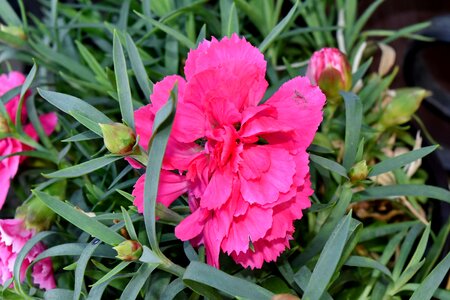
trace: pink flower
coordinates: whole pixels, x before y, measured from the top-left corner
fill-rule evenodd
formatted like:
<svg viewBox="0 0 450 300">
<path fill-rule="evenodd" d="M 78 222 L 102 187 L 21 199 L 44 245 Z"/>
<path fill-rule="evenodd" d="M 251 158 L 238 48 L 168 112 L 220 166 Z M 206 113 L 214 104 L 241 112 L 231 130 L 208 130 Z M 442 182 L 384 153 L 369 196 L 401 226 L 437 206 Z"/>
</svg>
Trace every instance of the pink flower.
<svg viewBox="0 0 450 300">
<path fill-rule="evenodd" d="M 29 239 L 33 237 L 34 232 L 25 228 L 24 221 L 21 219 L 0 219 L 0 284 L 4 284 L 5 282 L 13 277 L 13 269 L 18 254 Z M 32 275 L 34 283 L 39 285 L 39 287 L 46 290 L 55 288 L 56 286 L 53 275 L 53 268 L 50 258 L 46 258 L 34 264 L 32 271 Z M 24 260 L 21 267 L 20 276 L 21 281 L 23 281 L 25 277 L 27 268 L 39 254 L 45 250 L 44 246 L 40 243 L 39 243 L 33 247 Z"/>
<path fill-rule="evenodd" d="M 182 240 L 190 240 L 195 245 L 204 244 L 209 264 L 219 268 L 219 255 L 221 251 L 233 257 L 235 261 L 245 267 L 260 268 L 264 262 L 274 261 L 288 247 L 294 231 L 293 221 L 302 218 L 302 210 L 310 206 L 309 196 L 313 193 L 310 186 L 307 148 L 311 142 L 322 119 L 322 108 L 326 98 L 318 87 L 312 86 L 307 78 L 297 77 L 283 84 L 277 92 L 264 103 L 260 104 L 268 85 L 265 79 L 266 63 L 262 54 L 243 38 L 234 35 L 230 38 L 202 42 L 197 49 L 190 52 L 185 65 L 186 80 L 179 76 L 168 76 L 155 85 L 150 104 L 135 111 L 136 129 L 142 147 L 146 148 L 150 138 L 155 113 L 168 100 L 170 91 L 177 82 L 178 88 L 178 106 L 164 161 L 160 184 L 161 196 L 158 200 L 168 206 L 181 194 L 187 192 L 189 205 L 192 213 L 175 228 L 175 235 Z M 135 186 L 136 206 L 142 205 L 142 183 L 141 178 Z"/>
<path fill-rule="evenodd" d="M 24 157 L 16 156 L 11 156 L 0 161 L 0 185 L 3 187 L 0 190 L 0 209 L 2 208 L 7 196 L 11 180 L 15 175 L 17 173 L 19 164 L 24 160 Z M 0 75 L 0 97 L 12 89 L 23 84 L 25 80 L 24 75 L 18 72 L 10 72 L 12 73 Z M 0 156 L 5 156 L 19 152 L 31 150 L 30 147 L 11 137 L 1 138 L 0 136 Z M 52 113 L 48 113 L 43 115 L 39 118 L 46 134 L 49 135 L 53 132 L 57 122 L 56 114 Z M 15 123 L 16 114 L 21 96 L 17 95 L 7 102 L 5 106 L 7 112 L 13 123 Z M 36 141 L 39 137 L 31 124 L 24 125 L 24 132 Z M 5 117 L 0 114 L 0 134 L 10 132 Z M 26 109 L 24 105 L 21 114 L 22 118 L 22 122 L 26 119 Z M 28 91 L 25 97 L 30 93 Z"/>
<path fill-rule="evenodd" d="M 314 85 L 319 85 L 328 97 L 337 97 L 340 90 L 347 91 L 351 88 L 352 81 L 351 72 L 351 68 L 345 55 L 335 48 L 322 48 L 321 50 L 314 52 L 309 62 L 306 75 Z"/>
</svg>

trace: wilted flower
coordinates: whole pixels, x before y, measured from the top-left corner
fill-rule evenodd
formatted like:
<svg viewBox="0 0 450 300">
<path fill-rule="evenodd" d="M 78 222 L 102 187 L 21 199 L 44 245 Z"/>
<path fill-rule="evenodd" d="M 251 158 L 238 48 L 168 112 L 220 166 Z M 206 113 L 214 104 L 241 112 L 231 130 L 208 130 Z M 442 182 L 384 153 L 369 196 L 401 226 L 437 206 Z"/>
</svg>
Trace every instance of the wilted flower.
<svg viewBox="0 0 450 300">
<path fill-rule="evenodd" d="M 104 142 L 105 146 L 111 153 L 116 154 L 123 154 L 127 153 L 131 151 L 136 141 L 135 135 L 131 128 L 123 124 L 119 123 L 114 123 L 112 124 L 99 124 L 103 134 Z"/>
<path fill-rule="evenodd" d="M 420 88 L 401 88 L 393 91 L 392 96 L 384 109 L 383 113 L 377 125 L 377 127 L 383 130 L 387 128 L 405 123 L 411 120 L 412 115 L 416 112 L 424 98 L 428 97 L 430 94 L 428 91 Z"/>
<path fill-rule="evenodd" d="M 14 265 L 18 254 L 22 249 L 28 240 L 32 238 L 34 234 L 34 231 L 26 229 L 24 221 L 18 217 L 14 219 L 0 219 L 0 284 L 3 284 L 7 281 L 12 278 Z M 33 282 L 39 285 L 40 288 L 48 290 L 56 287 L 53 275 L 53 268 L 50 258 L 46 258 L 33 265 L 32 272 Z M 32 248 L 23 261 L 20 272 L 20 281 L 24 280 L 26 270 L 28 267 L 39 254 L 45 250 L 45 249 L 42 243 L 38 243 Z"/>
<path fill-rule="evenodd" d="M 10 180 L 14 177 L 18 170 L 19 163 L 23 161 L 24 157 L 15 156 L 11 156 L 0 160 L 0 186 L 2 187 L 0 190 L 0 209 L 2 208 L 8 192 L 10 184 Z M 0 75 L 0 96 L 2 96 L 10 90 L 23 84 L 25 80 L 24 75 L 18 72 L 10 72 L 12 73 Z M 23 151 L 30 150 L 30 147 L 13 138 L 8 137 L 4 138 L 0 138 L 0 156 L 4 156 Z M 49 135 L 53 132 L 57 122 L 56 114 L 52 113 L 42 115 L 39 119 L 46 134 Z M 5 105 L 6 110 L 11 121 L 15 124 L 16 113 L 19 105 L 20 97 L 17 95 L 10 100 Z M 24 132 L 36 141 L 39 137 L 31 124 L 24 125 Z M 0 133 L 6 133 L 10 132 L 7 121 L 5 116 L 0 116 Z M 26 109 L 24 105 L 21 113 L 22 121 L 26 118 Z M 25 97 L 29 94 L 28 92 Z"/>
<path fill-rule="evenodd" d="M 266 63 L 262 54 L 243 38 L 234 35 L 230 38 L 202 42 L 197 49 L 190 52 L 185 65 L 186 80 L 179 76 L 168 76 L 155 85 L 150 104 L 135 111 L 136 129 L 141 147 L 146 148 L 150 138 L 155 114 L 167 101 L 173 87 L 177 84 L 178 92 L 178 105 L 163 164 L 160 182 L 159 200 L 168 206 L 181 194 L 187 191 L 189 204 L 192 214 L 185 218 L 175 229 L 176 236 L 182 240 L 190 240 L 195 245 L 204 244 L 208 263 L 219 268 L 219 251 L 227 253 L 245 267 L 260 268 L 264 261 L 273 261 L 288 247 L 294 231 L 293 221 L 302 217 L 302 210 L 310 206 L 311 185 L 309 177 L 308 156 L 306 149 L 311 142 L 322 118 L 322 108 L 326 98 L 318 87 L 312 86 L 307 78 L 297 77 L 283 84 L 278 91 L 263 104 L 259 104 L 263 97 L 268 85 L 265 79 Z M 135 203 L 141 212 L 143 205 L 142 188 L 143 180 L 139 179 L 134 191 Z"/>
<path fill-rule="evenodd" d="M 335 48 L 322 48 L 322 49 L 313 53 L 308 65 L 306 75 L 314 85 L 318 85 L 328 98 L 330 100 L 339 96 L 339 91 L 348 91 L 351 87 L 352 81 L 351 68 L 345 55 Z"/>
</svg>

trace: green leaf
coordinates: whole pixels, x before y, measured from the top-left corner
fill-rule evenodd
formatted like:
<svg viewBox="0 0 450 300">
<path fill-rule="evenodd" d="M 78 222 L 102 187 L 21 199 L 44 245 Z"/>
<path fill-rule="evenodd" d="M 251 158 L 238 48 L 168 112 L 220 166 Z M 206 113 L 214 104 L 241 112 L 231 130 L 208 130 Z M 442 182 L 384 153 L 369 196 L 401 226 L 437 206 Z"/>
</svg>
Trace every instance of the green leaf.
<svg viewBox="0 0 450 300">
<path fill-rule="evenodd" d="M 100 279 L 93 284 L 92 287 L 94 287 L 104 283 L 108 281 L 114 276 L 127 267 L 131 262 L 129 261 L 122 261 L 118 264 Z"/>
<path fill-rule="evenodd" d="M 438 287 L 445 277 L 447 273 L 450 268 L 450 252 L 446 256 L 436 267 L 424 280 L 413 294 L 409 300 L 426 300 L 431 298 Z"/>
<path fill-rule="evenodd" d="M 221 24 L 221 28 L 222 36 L 226 36 L 231 37 L 232 34 L 235 33 L 239 34 L 239 28 L 238 17 L 235 4 L 232 0 L 220 0 L 220 8 Z"/>
<path fill-rule="evenodd" d="M 160 296 L 159 300 L 170 300 L 174 299 L 176 295 L 180 293 L 186 287 L 183 282 L 181 278 L 177 278 L 168 285 L 164 290 Z"/>
<path fill-rule="evenodd" d="M 40 232 L 27 241 L 18 254 L 15 260 L 13 270 L 14 285 L 20 290 L 22 295 L 23 294 L 21 282 L 21 275 L 20 277 L 23 262 L 28 254 L 35 245 L 40 242 L 45 238 L 53 234 L 55 234 L 55 232 L 51 232 L 43 231 L 45 232 Z"/>
<path fill-rule="evenodd" d="M 354 86 L 365 74 L 369 68 L 373 60 L 373 58 L 371 57 L 359 67 L 357 71 L 352 75 L 352 80 Z"/>
<path fill-rule="evenodd" d="M 138 270 L 129 282 L 123 291 L 120 297 L 120 300 L 136 299 L 140 291 L 149 277 L 153 271 L 157 266 L 157 264 L 153 264 L 143 263 Z"/>
<path fill-rule="evenodd" d="M 347 45 L 346 49 L 351 49 L 354 43 L 358 37 L 361 33 L 361 31 L 368 20 L 373 13 L 377 8 L 384 0 L 376 0 L 369 6 L 355 23 L 352 27 L 352 32 L 349 39 L 347 41 Z"/>
<path fill-rule="evenodd" d="M 128 126 L 134 130 L 135 129 L 134 118 L 134 112 L 128 76 L 126 63 L 121 43 L 119 39 L 117 31 L 114 31 L 113 48 L 113 56 L 115 76 L 116 77 L 117 91 L 119 102 L 121 114 L 123 119 Z"/>
<path fill-rule="evenodd" d="M 422 196 L 435 199 L 441 200 L 445 202 L 450 203 L 450 191 L 446 190 L 446 189 L 433 186 L 426 185 L 410 184 L 397 184 L 399 185 L 381 186 L 371 187 L 364 190 L 355 194 L 354 201 L 361 201 L 378 199 L 393 198 L 400 196 Z"/>
<path fill-rule="evenodd" d="M 186 47 L 190 49 L 195 49 L 196 45 L 184 35 L 178 31 L 168 26 L 153 19 L 136 12 L 136 14 L 145 20 L 166 33 L 167 34 L 172 36 L 176 39 L 182 44 L 186 46 Z"/>
<path fill-rule="evenodd" d="M 73 166 L 47 174 L 42 174 L 48 178 L 72 178 L 81 176 L 90 173 L 114 162 L 122 158 L 121 156 L 104 156 L 102 157 L 93 159 L 74 166 Z"/>
<path fill-rule="evenodd" d="M 359 98 L 356 94 L 349 92 L 341 92 L 342 97 L 344 98 L 345 104 L 346 125 L 345 128 L 345 141 L 344 152 L 343 165 L 348 171 L 353 166 L 356 155 L 360 137 L 360 133 L 362 124 L 362 105 Z"/>
<path fill-rule="evenodd" d="M 346 169 L 341 165 L 332 160 L 319 156 L 310 153 L 310 157 L 311 161 L 330 171 L 335 173 L 345 178 L 348 178 Z"/>
<path fill-rule="evenodd" d="M 130 216 L 125 208 L 121 207 L 121 209 L 126 228 L 129 235 L 132 240 L 138 241 L 138 238 Z"/>
<path fill-rule="evenodd" d="M 22 109 L 25 99 L 25 94 L 26 94 L 34 79 L 37 71 L 37 67 L 34 63 L 33 66 L 26 78 L 25 81 L 21 87 L 20 94 L 20 99 L 17 107 L 15 119 L 16 121 L 16 129 L 19 133 L 23 133 L 22 126 Z"/>
<path fill-rule="evenodd" d="M 79 256 L 88 245 L 88 243 L 67 243 L 65 244 L 57 245 L 47 249 L 42 252 L 33 260 L 33 264 L 43 259 L 48 257 L 67 256 Z M 112 249 L 112 247 L 108 245 L 101 244 L 95 251 L 92 256 L 98 257 L 111 258 L 115 258 L 116 254 L 116 251 Z"/>
<path fill-rule="evenodd" d="M 148 161 L 145 177 L 144 194 L 144 215 L 148 217 L 144 219 L 147 235 L 152 249 L 158 255 L 162 254 L 159 248 L 156 233 L 156 228 L 155 224 L 156 220 L 155 212 L 156 208 L 156 203 L 161 167 L 164 155 L 171 130 L 175 112 L 177 88 L 164 106 L 158 111 L 155 117 L 152 131 L 153 133 L 152 137 L 149 142 L 149 155 L 152 159 Z"/>
<path fill-rule="evenodd" d="M 80 133 L 63 140 L 61 141 L 64 142 L 74 142 L 85 141 L 103 138 L 94 132 L 90 131 L 85 131 Z"/>
<path fill-rule="evenodd" d="M 267 49 L 270 44 L 275 40 L 291 21 L 295 15 L 295 13 L 299 4 L 299 0 L 296 0 L 296 1 L 294 5 L 290 10 L 286 16 L 278 23 L 266 37 L 260 45 L 259 48 L 260 51 L 263 52 Z"/>
<path fill-rule="evenodd" d="M 200 283 L 214 288 L 226 293 L 231 296 L 249 299 L 271 299 L 273 295 L 271 292 L 255 284 L 240 278 L 228 274 L 215 268 L 200 262 L 193 261 L 188 266 L 183 276 L 183 281 L 188 285 L 191 283 Z"/>
<path fill-rule="evenodd" d="M 127 32 L 126 37 L 126 46 L 131 65 L 133 70 L 139 86 L 144 94 L 145 98 L 148 100 L 150 99 L 150 95 L 152 92 L 153 83 L 149 79 L 143 63 L 140 56 L 137 48 L 130 35 Z"/>
<path fill-rule="evenodd" d="M 34 190 L 32 193 L 41 200 L 51 209 L 56 213 L 74 225 L 93 236 L 110 245 L 117 245 L 125 240 L 121 235 L 114 231 L 109 228 L 103 224 L 88 216 L 84 213 L 78 210 L 66 203 L 55 197 L 49 195 L 43 192 Z"/>
<path fill-rule="evenodd" d="M 417 237 L 423 229 L 424 225 L 420 223 L 413 226 L 408 233 L 400 249 L 400 254 L 396 260 L 396 261 L 393 272 L 393 276 L 394 280 L 399 278 L 401 272 L 406 262 L 406 260 L 409 256 L 411 250 Z"/>
<path fill-rule="evenodd" d="M 411 151 L 409 152 L 392 158 L 386 159 L 375 165 L 372 168 L 368 175 L 369 176 L 374 176 L 394 170 L 403 166 L 409 163 L 411 163 L 429 154 L 438 148 L 437 144 L 436 146 L 430 146 Z"/>
<path fill-rule="evenodd" d="M 358 256 L 350 256 L 348 260 L 345 263 L 346 266 L 360 267 L 363 268 L 369 268 L 377 270 L 385 274 L 392 279 L 392 275 L 388 268 L 374 259 L 368 257 Z"/>
<path fill-rule="evenodd" d="M 17 15 L 14 10 L 10 5 L 7 0 L 0 0 L 0 16 L 8 26 L 22 26 L 22 23 L 20 19 Z"/>
<path fill-rule="evenodd" d="M 156 264 L 158 264 L 157 265 L 162 263 L 161 259 L 151 250 L 146 246 L 144 244 L 142 254 L 139 260 L 140 261 L 145 263 Z"/>
<path fill-rule="evenodd" d="M 299 270 L 299 271 L 295 273 L 294 278 L 295 282 L 302 290 L 306 290 L 306 288 L 310 280 L 312 274 L 308 267 L 304 266 Z M 328 292 L 324 292 L 324 293 L 320 299 L 323 300 L 331 300 L 333 299 Z"/>
<path fill-rule="evenodd" d="M 342 253 L 348 236 L 351 218 L 351 214 L 349 214 L 340 221 L 326 243 L 323 250 L 313 271 L 310 280 L 303 296 L 303 299 L 307 299 L 316 300 L 320 299 L 333 275 Z"/>
<path fill-rule="evenodd" d="M 417 277 L 417 278 L 421 283 L 425 277 L 431 270 L 434 265 L 439 258 L 440 254 L 444 248 L 444 246 L 448 238 L 450 230 L 450 217 L 446 223 L 439 232 L 438 236 L 434 240 L 432 245 L 427 253 L 426 258 L 427 258 Z"/>
<path fill-rule="evenodd" d="M 57 288 L 56 289 L 52 289 L 45 291 L 44 296 L 44 300 L 55 300 L 68 299 L 72 299 L 74 294 L 74 293 L 72 290 Z"/>
<path fill-rule="evenodd" d="M 43 90 L 38 88 L 38 92 L 43 98 L 56 107 L 64 112 L 68 114 L 76 112 L 85 117 L 93 122 L 97 123 L 97 127 L 96 133 L 101 131 L 100 126 L 99 128 L 98 123 L 113 123 L 113 121 L 100 111 L 91 105 L 84 101 L 75 97 L 61 93 Z"/>
<path fill-rule="evenodd" d="M 77 47 L 81 55 L 86 62 L 87 64 L 95 74 L 97 76 L 102 79 L 106 82 L 109 82 L 108 79 L 107 75 L 105 71 L 99 63 L 87 48 L 81 43 L 79 41 L 75 41 Z"/>
<path fill-rule="evenodd" d="M 337 194 L 339 195 L 339 199 L 335 203 L 335 205 L 332 209 L 325 223 L 322 227 L 317 235 L 313 239 L 305 248 L 300 255 L 295 258 L 292 263 L 292 266 L 296 269 L 305 264 L 323 249 L 330 236 L 332 232 L 336 227 L 339 221 L 343 218 L 350 203 L 352 198 L 352 189 L 348 186 L 345 185 L 340 188 L 342 189 L 337 189 Z"/>
</svg>

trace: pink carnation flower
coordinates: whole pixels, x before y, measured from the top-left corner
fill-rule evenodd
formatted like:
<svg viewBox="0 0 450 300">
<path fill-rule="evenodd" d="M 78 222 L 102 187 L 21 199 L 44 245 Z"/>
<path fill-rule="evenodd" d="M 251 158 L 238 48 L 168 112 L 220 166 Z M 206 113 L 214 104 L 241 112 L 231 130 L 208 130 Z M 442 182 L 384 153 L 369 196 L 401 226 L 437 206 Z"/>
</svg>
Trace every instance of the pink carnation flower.
<svg viewBox="0 0 450 300">
<path fill-rule="evenodd" d="M 7 196 L 11 180 L 15 175 L 17 173 L 19 164 L 24 160 L 24 157 L 15 156 L 11 156 L 0 160 L 0 185 L 3 189 L 0 189 L 0 209 L 2 208 Z M 10 90 L 23 84 L 25 80 L 25 76 L 18 72 L 10 72 L 12 73 L 0 75 L 0 96 L 2 96 Z M 19 152 L 30 150 L 31 148 L 17 140 L 9 137 L 3 138 L 0 137 L 0 156 L 4 156 Z M 57 118 L 55 113 L 49 113 L 43 115 L 39 118 L 46 134 L 49 135 L 53 132 L 57 122 Z M 18 95 L 10 100 L 5 106 L 7 112 L 13 123 L 15 123 L 16 114 L 18 107 L 20 96 Z M 24 132 L 36 141 L 39 137 L 31 124 L 24 125 Z M 6 120 L 0 113 L 0 134 L 8 131 Z M 21 114 L 22 116 L 22 121 L 24 121 L 26 117 L 26 109 L 24 105 Z M 27 98 L 29 92 L 26 95 Z"/>
<path fill-rule="evenodd" d="M 152 134 L 151 130 L 156 112 L 168 100 L 170 92 L 176 82 L 178 86 L 178 104 L 172 131 L 163 163 L 158 200 L 168 206 L 180 195 L 187 192 L 192 214 L 185 218 L 175 229 L 176 236 L 183 241 L 189 240 L 195 245 L 204 244 L 208 261 L 211 266 L 219 267 L 219 255 L 221 251 L 233 257 L 235 261 L 245 267 L 260 268 L 264 262 L 274 261 L 288 247 L 294 231 L 293 221 L 302 218 L 302 210 L 310 206 L 309 196 L 313 193 L 309 177 L 308 156 L 306 149 L 310 144 L 321 121 L 325 97 L 318 87 L 312 86 L 307 78 L 297 77 L 283 84 L 277 92 L 264 103 L 260 104 L 268 85 L 265 79 L 266 63 L 262 54 L 243 38 L 234 35 L 230 38 L 202 42 L 197 49 L 190 52 L 185 65 L 186 80 L 179 76 L 168 76 L 155 85 L 150 104 L 135 111 L 136 129 L 142 147 L 146 148 Z M 133 194 L 139 211 L 143 210 L 143 178 L 137 181 Z"/>
<path fill-rule="evenodd" d="M 34 234 L 34 232 L 25 228 L 25 222 L 21 219 L 0 219 L 0 284 L 2 285 L 7 281 L 13 277 L 13 269 L 18 254 L 26 243 Z M 53 268 L 50 258 L 46 258 L 34 264 L 32 271 L 32 275 L 34 283 L 39 285 L 40 288 L 48 290 L 56 287 L 53 275 Z M 20 276 L 21 281 L 23 281 L 25 277 L 27 268 L 32 262 L 45 248 L 41 243 L 39 243 L 33 247 L 24 260 L 21 267 Z"/>
</svg>

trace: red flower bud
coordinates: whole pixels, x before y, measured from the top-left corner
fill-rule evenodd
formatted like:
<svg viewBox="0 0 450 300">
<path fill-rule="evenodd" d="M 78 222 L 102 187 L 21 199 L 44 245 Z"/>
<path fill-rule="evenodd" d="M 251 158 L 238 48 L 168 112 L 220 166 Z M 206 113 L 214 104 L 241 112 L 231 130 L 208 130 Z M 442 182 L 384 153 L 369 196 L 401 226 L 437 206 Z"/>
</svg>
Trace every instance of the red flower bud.
<svg viewBox="0 0 450 300">
<path fill-rule="evenodd" d="M 346 91 L 350 90 L 352 82 L 351 71 L 350 65 L 345 55 L 335 48 L 322 48 L 321 50 L 314 52 L 309 62 L 306 75 L 313 85 L 318 85 L 328 98 L 334 98 L 339 97 L 339 91 Z"/>
</svg>

